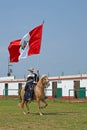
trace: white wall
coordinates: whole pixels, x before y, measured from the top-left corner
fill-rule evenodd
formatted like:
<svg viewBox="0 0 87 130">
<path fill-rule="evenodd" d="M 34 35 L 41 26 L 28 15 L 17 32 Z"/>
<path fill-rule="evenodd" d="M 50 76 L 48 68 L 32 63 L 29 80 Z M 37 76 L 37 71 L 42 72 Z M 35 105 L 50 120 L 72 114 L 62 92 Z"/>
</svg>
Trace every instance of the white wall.
<svg viewBox="0 0 87 130">
<path fill-rule="evenodd" d="M 0 95 L 3 95 L 3 90 L 5 85 L 3 84 L 5 83 L 0 83 Z"/>
<path fill-rule="evenodd" d="M 8 95 L 18 95 L 18 83 L 9 83 L 8 86 Z"/>
<path fill-rule="evenodd" d="M 80 81 L 80 87 L 86 87 L 87 90 L 87 79 L 83 79 L 81 80 Z"/>
<path fill-rule="evenodd" d="M 80 81 L 80 86 L 81 88 L 84 87 L 86 88 L 86 97 L 87 95 L 87 79 L 83 79 L 81 80 Z"/>
<path fill-rule="evenodd" d="M 69 89 L 73 89 L 74 85 L 74 84 L 73 80 L 62 80 L 61 83 L 58 83 L 58 88 L 62 88 L 62 96 L 69 96 Z M 74 94 L 72 90 L 70 93 L 70 96 L 73 96 Z"/>
<path fill-rule="evenodd" d="M 50 86 L 45 89 L 45 95 L 48 96 L 52 96 L 52 81 L 50 81 Z"/>
</svg>

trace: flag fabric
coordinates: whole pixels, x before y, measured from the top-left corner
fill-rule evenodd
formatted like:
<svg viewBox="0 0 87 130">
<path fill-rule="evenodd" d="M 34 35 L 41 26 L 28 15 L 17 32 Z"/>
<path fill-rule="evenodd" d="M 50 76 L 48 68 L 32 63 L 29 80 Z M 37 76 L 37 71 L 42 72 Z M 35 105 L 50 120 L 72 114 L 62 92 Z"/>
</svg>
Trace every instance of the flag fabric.
<svg viewBox="0 0 87 130">
<path fill-rule="evenodd" d="M 11 42 L 8 48 L 10 55 L 10 62 L 18 62 L 18 58 L 20 54 L 20 50 L 19 52 L 20 47 L 20 43 L 21 39 L 17 40 L 15 40 Z"/>
<path fill-rule="evenodd" d="M 28 56 L 34 55 L 36 54 L 40 54 L 41 42 L 42 38 L 42 34 L 43 24 L 42 24 L 38 26 L 29 32 L 25 35 L 24 35 L 22 39 L 15 40 L 9 43 L 11 44 L 8 46 L 8 49 L 10 57 L 10 62 L 17 62 L 21 59 L 26 58 Z"/>
</svg>

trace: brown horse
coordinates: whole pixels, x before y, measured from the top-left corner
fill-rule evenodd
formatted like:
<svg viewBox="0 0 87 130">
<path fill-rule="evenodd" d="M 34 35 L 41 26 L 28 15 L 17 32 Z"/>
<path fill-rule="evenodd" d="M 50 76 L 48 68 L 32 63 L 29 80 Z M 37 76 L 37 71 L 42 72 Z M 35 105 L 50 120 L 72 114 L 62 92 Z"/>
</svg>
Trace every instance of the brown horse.
<svg viewBox="0 0 87 130">
<path fill-rule="evenodd" d="M 46 75 L 42 75 L 39 80 L 37 84 L 34 89 L 34 98 L 37 102 L 39 110 L 39 114 L 42 115 L 41 108 L 44 108 L 48 105 L 45 100 L 45 94 L 44 90 L 46 86 L 47 88 L 50 84 L 49 83 L 48 77 Z M 27 113 L 29 113 L 29 109 L 28 102 L 24 100 L 24 95 L 25 91 L 24 88 L 22 88 L 20 93 L 21 101 L 22 99 L 21 104 L 20 102 L 18 106 L 20 106 L 21 107 L 24 114 L 26 114 L 24 110 L 24 104 L 25 104 L 27 109 Z M 40 106 L 40 102 L 41 100 L 44 104 L 44 106 L 42 107 Z"/>
</svg>

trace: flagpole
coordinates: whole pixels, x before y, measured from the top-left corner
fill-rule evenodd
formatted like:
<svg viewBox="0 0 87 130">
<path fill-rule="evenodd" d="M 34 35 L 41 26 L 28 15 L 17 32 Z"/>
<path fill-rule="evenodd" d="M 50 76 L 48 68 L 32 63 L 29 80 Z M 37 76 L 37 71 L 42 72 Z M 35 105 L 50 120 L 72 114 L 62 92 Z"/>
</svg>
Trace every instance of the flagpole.
<svg viewBox="0 0 87 130">
<path fill-rule="evenodd" d="M 37 61 L 36 66 L 36 71 L 40 69 L 39 66 L 39 60 L 40 62 L 39 58 L 40 54 L 37 55 L 37 59 L 36 63 Z"/>
<path fill-rule="evenodd" d="M 44 20 L 43 19 L 42 24 L 44 24 Z"/>
<path fill-rule="evenodd" d="M 37 57 L 37 68 L 36 66 L 38 73 L 40 70 L 39 64 L 40 60 L 40 54 L 38 54 Z M 44 24 L 44 19 L 42 22 L 43 26 Z"/>
</svg>

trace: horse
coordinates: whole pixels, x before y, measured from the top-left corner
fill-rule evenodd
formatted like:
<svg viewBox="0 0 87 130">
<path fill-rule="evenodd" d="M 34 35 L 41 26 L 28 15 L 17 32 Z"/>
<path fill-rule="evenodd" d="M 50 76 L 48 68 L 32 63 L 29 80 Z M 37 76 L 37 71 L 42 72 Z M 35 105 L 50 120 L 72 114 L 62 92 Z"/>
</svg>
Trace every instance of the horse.
<svg viewBox="0 0 87 130">
<path fill-rule="evenodd" d="M 38 107 L 39 111 L 39 114 L 42 115 L 44 114 L 42 112 L 41 109 L 46 107 L 48 105 L 46 101 L 45 100 L 45 91 L 44 91 L 46 87 L 48 87 L 50 85 L 49 80 L 47 75 L 42 75 L 34 88 L 34 96 L 33 100 L 36 100 L 37 102 Z M 30 113 L 29 108 L 28 101 L 25 101 L 24 97 L 25 91 L 23 87 L 20 92 L 21 103 L 18 104 L 18 106 L 22 108 L 22 110 L 23 114 L 27 114 L 26 113 L 24 110 L 24 104 L 25 104 L 27 109 L 27 113 Z M 42 107 L 40 106 L 40 102 L 41 100 L 44 104 L 44 106 Z"/>
</svg>

